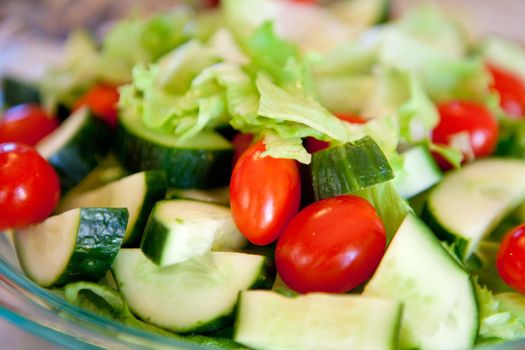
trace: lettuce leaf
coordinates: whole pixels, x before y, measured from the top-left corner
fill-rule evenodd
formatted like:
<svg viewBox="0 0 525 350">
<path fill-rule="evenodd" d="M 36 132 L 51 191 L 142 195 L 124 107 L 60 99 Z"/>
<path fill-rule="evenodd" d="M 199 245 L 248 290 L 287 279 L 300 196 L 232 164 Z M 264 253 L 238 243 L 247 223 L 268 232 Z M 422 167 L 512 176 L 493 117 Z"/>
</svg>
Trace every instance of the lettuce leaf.
<svg viewBox="0 0 525 350">
<path fill-rule="evenodd" d="M 94 84 L 101 81 L 110 84 L 118 85 L 130 81 L 133 66 L 139 63 L 148 63 L 153 62 L 166 53 L 185 42 L 195 35 L 194 31 L 195 25 L 188 25 L 196 19 L 192 12 L 179 10 L 175 12 L 160 14 L 144 19 L 125 20 L 117 23 L 110 30 L 99 47 L 93 38 L 84 32 L 74 32 L 65 44 L 63 64 L 51 70 L 43 80 L 40 87 L 45 105 L 49 110 L 54 111 L 59 103 L 63 104 L 69 107 L 90 87 Z"/>
<path fill-rule="evenodd" d="M 409 35 L 428 45 L 436 48 L 443 52 L 446 52 L 457 57 L 463 57 L 468 50 L 466 33 L 458 23 L 452 19 L 450 15 L 445 15 L 436 5 L 428 3 L 423 5 L 417 6 L 409 11 L 398 21 L 394 25 Z"/>
<path fill-rule="evenodd" d="M 394 27 L 390 27 L 384 32 L 379 55 L 380 62 L 382 66 L 401 68 L 415 73 L 425 89 L 434 101 L 441 101 L 455 99 L 463 99 L 484 102 L 489 94 L 489 87 L 490 78 L 481 59 L 474 57 L 456 57 L 450 53 L 441 51 Z"/>
<path fill-rule="evenodd" d="M 476 280 L 474 282 L 479 308 L 480 326 L 478 343 L 497 343 L 525 337 L 525 318 L 523 313 L 517 314 L 512 308 L 498 300 L 498 297 L 493 295 L 492 292 L 485 287 L 480 285 Z M 520 302 L 524 305 L 525 305 L 525 299 Z"/>
</svg>

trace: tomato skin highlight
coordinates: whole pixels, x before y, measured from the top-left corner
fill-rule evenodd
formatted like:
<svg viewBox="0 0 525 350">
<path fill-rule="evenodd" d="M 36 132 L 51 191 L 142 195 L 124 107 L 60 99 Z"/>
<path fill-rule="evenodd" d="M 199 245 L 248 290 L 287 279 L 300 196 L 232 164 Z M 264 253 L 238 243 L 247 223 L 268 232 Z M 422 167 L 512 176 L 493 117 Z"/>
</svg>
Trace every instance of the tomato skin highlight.
<svg viewBox="0 0 525 350">
<path fill-rule="evenodd" d="M 500 99 L 500 105 L 507 114 L 513 117 L 525 117 L 525 82 L 517 76 L 503 69 L 491 64 L 487 64 L 487 68 L 491 74 L 493 79 L 491 86 L 491 89 L 499 93 Z"/>
<path fill-rule="evenodd" d="M 104 85 L 97 85 L 92 88 L 75 103 L 73 110 L 76 110 L 82 107 L 86 106 L 90 108 L 96 116 L 100 117 L 103 120 L 109 125 L 114 128 L 117 126 L 118 120 L 117 104 L 119 100 L 119 93 L 116 87 L 108 85 Z"/>
<path fill-rule="evenodd" d="M 60 196 L 60 186 L 58 177 L 51 165 L 30 146 L 17 143 L 2 143 L 0 147 L 0 213 L 0 230 L 23 227 L 43 220 L 50 215 L 58 203 Z"/>
<path fill-rule="evenodd" d="M 239 159 L 233 170 L 230 185 L 230 204 L 234 220 L 241 233 L 252 243 L 258 245 L 268 245 L 277 239 L 285 227 L 298 210 L 301 196 L 301 185 L 298 165 L 295 160 L 287 159 L 278 159 L 268 156 L 264 157 L 260 156 L 266 149 L 261 140 L 248 148 Z"/>
<path fill-rule="evenodd" d="M 456 134 L 463 132 L 468 132 L 470 145 L 472 149 L 475 158 L 491 155 L 496 146 L 498 139 L 498 125 L 496 120 L 486 108 L 478 104 L 471 102 L 454 100 L 438 105 L 440 120 L 438 124 L 432 132 L 432 139 L 434 143 L 444 145 L 451 145 L 451 138 Z M 438 157 L 437 160 L 442 169 L 447 169 L 451 167 L 448 163 Z M 468 155 L 464 153 L 464 161 Z"/>
<path fill-rule="evenodd" d="M 498 271 L 501 277 L 509 286 L 523 294 L 525 294 L 525 223 L 509 231 L 505 236 L 499 248 L 496 263 Z"/>
<path fill-rule="evenodd" d="M 22 104 L 10 108 L 5 111 L 2 119 L 0 119 L 0 143 L 11 142 L 20 142 L 30 145 L 34 145 L 58 127 L 59 123 L 57 119 L 48 115 L 41 106 L 34 104 Z"/>
<path fill-rule="evenodd" d="M 275 253 L 275 261 L 279 275 L 289 287 L 301 293 L 314 292 L 320 292 L 343 293 L 351 290 L 364 282 L 371 277 L 384 254 L 386 245 L 386 236 L 383 224 L 372 205 L 368 201 L 353 195 L 342 195 L 315 202 L 302 210 L 292 220 L 278 241 Z"/>
</svg>

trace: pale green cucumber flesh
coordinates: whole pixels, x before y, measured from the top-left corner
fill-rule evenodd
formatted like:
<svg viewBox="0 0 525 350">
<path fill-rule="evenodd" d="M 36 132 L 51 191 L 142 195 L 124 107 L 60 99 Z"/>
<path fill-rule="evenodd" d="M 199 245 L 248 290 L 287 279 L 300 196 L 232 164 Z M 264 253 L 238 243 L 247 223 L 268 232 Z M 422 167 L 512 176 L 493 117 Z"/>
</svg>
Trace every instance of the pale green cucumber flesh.
<svg viewBox="0 0 525 350">
<path fill-rule="evenodd" d="M 127 176 L 118 180 L 105 185 L 97 189 L 74 195 L 69 196 L 62 201 L 59 207 L 59 211 L 63 211 L 75 208 L 88 207 L 124 207 L 128 209 L 129 215 L 129 220 L 124 239 L 124 244 L 129 245 L 138 242 L 141 236 L 147 221 L 150 212 L 156 202 L 164 198 L 167 189 L 165 174 L 160 171 L 146 171 Z"/>
<path fill-rule="evenodd" d="M 83 108 L 75 112 L 62 123 L 59 128 L 41 140 L 35 147 L 38 151 L 54 168 L 59 178 L 63 194 L 70 190 L 89 174 L 104 158 L 109 151 L 111 144 L 111 131 L 108 125 L 99 119 L 91 115 L 87 109 Z"/>
<path fill-rule="evenodd" d="M 393 298 L 404 304 L 400 339 L 401 349 L 419 348 L 432 350 L 447 349 L 469 349 L 474 345 L 479 327 L 478 309 L 475 291 L 469 275 L 444 248 L 430 230 L 414 214 L 408 214 L 390 244 L 378 268 L 364 290 L 364 296 Z"/>
<path fill-rule="evenodd" d="M 270 291 L 246 291 L 241 293 L 235 326 L 234 341 L 256 349 L 289 350 L 345 349 L 366 350 L 397 349 L 398 337 L 401 315 L 401 304 L 393 300 L 373 298 L 351 295 L 342 295 L 314 293 L 289 298 Z"/>
<path fill-rule="evenodd" d="M 138 249 L 122 249 L 113 264 L 112 269 L 120 291 L 134 314 L 146 321 L 160 327 L 180 333 L 212 332 L 231 324 L 233 320 L 233 314 L 239 292 L 252 288 L 270 288 L 273 281 L 274 275 L 266 257 L 241 253 L 223 252 L 212 252 L 200 257 L 181 263 L 165 267 L 159 267 L 153 263 Z"/>
<path fill-rule="evenodd" d="M 98 281 L 103 277 L 111 265 L 120 248 L 127 223 L 128 217 L 127 208 L 84 208 L 71 210 L 59 215 L 48 218 L 42 223 L 18 230 L 14 234 L 15 245 L 20 264 L 27 275 L 39 285 L 46 287 L 63 285 L 70 282 L 79 280 Z"/>
<path fill-rule="evenodd" d="M 476 161 L 446 175 L 441 183 L 436 186 L 430 193 L 423 216 L 431 229 L 443 239 L 455 243 L 456 250 L 462 259 L 467 259 L 475 250 L 479 242 L 494 230 L 502 220 L 525 200 L 525 161 L 516 159 L 502 158 L 490 158 Z"/>
</svg>

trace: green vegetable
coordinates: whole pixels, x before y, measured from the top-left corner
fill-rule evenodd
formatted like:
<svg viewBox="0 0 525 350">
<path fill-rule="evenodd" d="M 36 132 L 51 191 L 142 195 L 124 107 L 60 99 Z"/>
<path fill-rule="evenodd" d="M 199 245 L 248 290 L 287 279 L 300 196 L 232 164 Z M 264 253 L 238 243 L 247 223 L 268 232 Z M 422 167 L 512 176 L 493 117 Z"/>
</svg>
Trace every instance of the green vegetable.
<svg viewBox="0 0 525 350">
<path fill-rule="evenodd" d="M 230 349 L 242 350 L 246 348 L 230 339 L 218 337 L 211 337 L 200 335 L 194 335 L 184 336 L 173 333 L 137 319 L 131 312 L 127 304 L 119 292 L 109 287 L 94 283 L 88 282 L 77 282 L 69 284 L 64 287 L 64 297 L 70 303 L 85 309 L 106 318 L 120 322 L 130 327 L 175 339 L 182 342 L 204 346 L 211 349 L 221 349 L 225 350 Z"/>
<path fill-rule="evenodd" d="M 523 296 L 519 296 L 513 293 L 506 293 L 495 296 L 485 287 L 475 283 L 476 292 L 480 313 L 480 326 L 478 343 L 497 343 L 525 337 L 525 319 L 523 309 L 525 306 L 525 300 L 523 300 Z M 517 297 L 508 297 L 509 294 Z"/>
<path fill-rule="evenodd" d="M 352 193 L 363 189 L 392 179 L 394 174 L 387 160 L 373 139 L 366 135 L 364 138 L 358 140 L 353 143 L 347 143 L 316 152 L 313 157 L 311 168 L 312 174 L 312 183 L 317 200 L 321 199 L 344 194 Z"/>
</svg>

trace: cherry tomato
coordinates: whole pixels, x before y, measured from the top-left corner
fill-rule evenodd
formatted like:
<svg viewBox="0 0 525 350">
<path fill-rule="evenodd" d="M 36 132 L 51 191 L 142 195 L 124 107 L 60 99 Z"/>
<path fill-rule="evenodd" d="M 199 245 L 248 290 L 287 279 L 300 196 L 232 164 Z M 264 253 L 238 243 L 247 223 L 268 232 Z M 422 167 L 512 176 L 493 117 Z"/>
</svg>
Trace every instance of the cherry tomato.
<svg viewBox="0 0 525 350">
<path fill-rule="evenodd" d="M 521 293 L 525 294 L 525 223 L 513 229 L 505 235 L 498 252 L 496 263 L 498 271 L 502 279 L 511 287 Z"/>
<path fill-rule="evenodd" d="M 488 64 L 487 67 L 493 77 L 493 81 L 491 87 L 493 90 L 497 91 L 500 97 L 500 105 L 510 116 L 517 117 L 525 117 L 525 82 L 517 76 L 505 70 L 494 65 Z"/>
<path fill-rule="evenodd" d="M 319 140 L 312 137 L 307 137 L 305 140 L 305 147 L 309 153 L 314 153 L 329 147 L 329 143 L 325 141 Z M 346 114 L 338 113 L 334 115 L 344 121 L 351 123 L 358 124 L 363 124 L 367 121 L 360 116 L 355 114 L 348 113 Z"/>
<path fill-rule="evenodd" d="M 2 119 L 0 119 L 0 143 L 7 142 L 19 142 L 31 145 L 34 145 L 44 137 L 56 129 L 59 125 L 58 120 L 48 115 L 39 105 L 33 104 L 22 104 L 10 108 L 5 111 Z"/>
<path fill-rule="evenodd" d="M 252 134 L 237 133 L 232 139 L 231 141 L 234 147 L 233 162 L 233 164 L 237 164 L 236 163 L 241 156 L 249 147 L 252 143 L 254 138 Z"/>
<path fill-rule="evenodd" d="M 21 227 L 38 222 L 48 217 L 57 205 L 60 195 L 59 180 L 53 168 L 30 146 L 17 143 L 2 143 L 0 147 L 0 213 L 0 230 Z"/>
<path fill-rule="evenodd" d="M 278 273 L 286 284 L 291 288 L 302 293 L 318 291 L 323 292 L 343 293 L 351 290 L 365 281 L 372 275 L 384 254 L 386 243 L 386 236 L 383 224 L 372 205 L 368 201 L 353 195 L 343 195 L 318 201 L 306 207 L 294 217 L 278 241 L 275 253 L 275 260 Z"/>
<path fill-rule="evenodd" d="M 470 144 L 474 157 L 481 157 L 490 155 L 494 151 L 498 138 L 498 125 L 496 120 L 486 108 L 478 104 L 467 101 L 451 101 L 438 105 L 440 120 L 438 124 L 434 129 L 432 133 L 432 139 L 434 143 L 444 145 L 451 145 L 454 135 L 464 132 L 468 132 Z M 441 159 L 437 158 L 441 167 L 446 169 L 450 167 Z M 465 160 L 469 154 L 464 154 Z"/>
<path fill-rule="evenodd" d="M 102 119 L 112 127 L 116 127 L 118 121 L 117 110 L 117 105 L 119 98 L 119 93 L 116 87 L 107 85 L 97 85 L 91 89 L 76 102 L 73 109 L 75 110 L 84 106 L 88 106 L 94 113 L 94 114 Z"/>
<path fill-rule="evenodd" d="M 232 215 L 238 228 L 247 239 L 254 244 L 261 245 L 266 245 L 276 240 L 290 220 L 297 212 L 300 204 L 301 188 L 299 169 L 295 161 L 288 159 L 278 159 L 268 156 L 262 157 L 261 154 L 266 150 L 263 142 L 259 141 L 248 148 L 238 161 L 233 170 L 230 185 L 230 194 Z"/>
</svg>

